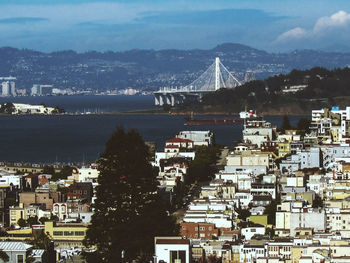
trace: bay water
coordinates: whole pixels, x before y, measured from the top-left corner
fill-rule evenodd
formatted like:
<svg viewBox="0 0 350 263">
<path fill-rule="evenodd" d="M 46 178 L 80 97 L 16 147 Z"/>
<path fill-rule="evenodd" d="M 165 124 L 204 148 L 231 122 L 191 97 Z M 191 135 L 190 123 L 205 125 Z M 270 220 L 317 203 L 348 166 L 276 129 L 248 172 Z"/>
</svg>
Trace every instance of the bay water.
<svg viewBox="0 0 350 263">
<path fill-rule="evenodd" d="M 213 130 L 216 142 L 223 145 L 232 146 L 242 137 L 242 125 L 214 125 L 186 126 L 184 116 L 178 116 L 155 114 L 136 114 L 94 115 L 81 115 L 58 115 L 46 116 L 36 115 L 0 116 L 0 161 L 43 163 L 52 163 L 91 162 L 97 159 L 104 150 L 105 143 L 120 124 L 127 129 L 134 128 L 140 133 L 144 140 L 156 142 L 158 149 L 163 149 L 166 140 L 175 136 L 181 130 Z M 47 97 L 32 97 L 0 98 L 0 103 L 8 102 L 36 104 L 43 103 L 47 106 L 60 106 L 70 113 L 99 112 L 113 112 L 155 109 L 153 96 L 49 96 Z M 278 126 L 282 124 L 282 116 L 266 116 L 265 119 Z M 292 125 L 296 124 L 301 116 L 289 116 Z"/>
</svg>

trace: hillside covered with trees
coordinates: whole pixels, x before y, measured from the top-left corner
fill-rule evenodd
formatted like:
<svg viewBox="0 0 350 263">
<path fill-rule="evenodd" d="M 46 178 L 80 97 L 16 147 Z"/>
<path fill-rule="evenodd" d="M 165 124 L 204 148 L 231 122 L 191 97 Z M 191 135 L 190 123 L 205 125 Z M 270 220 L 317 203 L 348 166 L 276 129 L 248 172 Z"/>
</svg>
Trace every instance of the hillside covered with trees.
<svg viewBox="0 0 350 263">
<path fill-rule="evenodd" d="M 342 107 L 348 105 L 350 101 L 350 68 L 329 70 L 320 67 L 316 67 L 309 70 L 293 70 L 289 74 L 285 75 L 280 74 L 263 80 L 257 80 L 246 83 L 234 89 L 220 89 L 214 93 L 208 94 L 203 97 L 201 102 L 194 103 L 190 102 L 185 103 L 180 109 L 186 111 L 228 113 L 236 113 L 242 111 L 246 107 L 249 109 L 254 109 L 263 114 L 308 114 L 312 109 L 316 109 L 324 107 L 329 107 L 337 105 Z"/>
<path fill-rule="evenodd" d="M 12 76 L 17 78 L 16 85 L 17 89 L 25 89 L 29 91 L 33 84 L 52 84 L 55 88 L 64 89 L 100 91 L 130 88 L 152 91 L 157 90 L 162 87 L 184 86 L 189 84 L 200 76 L 214 61 L 215 57 L 219 57 L 228 70 L 235 73 L 240 80 L 244 78 L 244 73 L 248 70 L 254 71 L 256 79 L 264 79 L 275 74 L 285 74 L 294 69 L 307 69 L 316 66 L 320 66 L 330 69 L 349 66 L 350 53 L 329 52 L 314 50 L 297 50 L 286 53 L 270 53 L 247 46 L 235 43 L 225 43 L 208 50 L 195 49 L 191 50 L 177 50 L 173 49 L 163 50 L 148 50 L 110 51 L 102 52 L 92 51 L 80 53 L 70 50 L 45 53 L 37 51 L 7 47 L 0 47 L 0 77 Z"/>
</svg>

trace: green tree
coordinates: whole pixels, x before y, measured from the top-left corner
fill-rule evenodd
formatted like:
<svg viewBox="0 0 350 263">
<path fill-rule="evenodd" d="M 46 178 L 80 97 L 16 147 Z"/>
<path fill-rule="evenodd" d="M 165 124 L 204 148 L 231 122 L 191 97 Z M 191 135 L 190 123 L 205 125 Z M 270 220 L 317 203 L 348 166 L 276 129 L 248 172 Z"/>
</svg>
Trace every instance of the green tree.
<svg viewBox="0 0 350 263">
<path fill-rule="evenodd" d="M 32 225 L 39 224 L 38 219 L 38 217 L 36 216 L 34 217 L 30 217 L 27 219 L 27 223 L 31 228 Z"/>
<path fill-rule="evenodd" d="M 16 199 L 13 197 L 6 197 L 5 201 L 5 205 L 6 207 L 13 206 L 16 204 Z"/>
<path fill-rule="evenodd" d="M 201 146 L 196 148 L 196 152 L 195 159 L 190 163 L 189 168 L 189 178 L 190 182 L 187 183 L 192 183 L 195 181 L 206 181 L 211 180 L 214 174 L 215 170 L 215 164 L 218 157 L 217 156 L 219 152 L 219 147 L 215 146 L 211 146 L 209 147 L 205 146 Z"/>
<path fill-rule="evenodd" d="M 21 218 L 17 221 L 17 225 L 21 227 L 22 228 L 26 226 L 27 225 L 26 221 L 22 218 Z"/>
<path fill-rule="evenodd" d="M 0 259 L 4 262 L 8 262 L 9 261 L 9 257 L 6 252 L 4 252 L 1 248 L 0 251 Z"/>
<path fill-rule="evenodd" d="M 11 114 L 15 111 L 15 107 L 13 103 L 12 102 L 8 102 L 6 103 L 1 105 L 0 109 L 0 113 Z"/>
<path fill-rule="evenodd" d="M 276 214 L 278 201 L 276 200 L 272 200 L 272 202 L 268 205 L 265 207 L 264 214 L 266 214 L 268 217 L 268 223 L 271 224 L 275 225 L 276 218 Z"/>
<path fill-rule="evenodd" d="M 235 209 L 238 214 L 238 218 L 242 220 L 246 221 L 247 219 L 251 214 L 249 210 L 250 209 L 245 209 L 237 208 Z"/>
<path fill-rule="evenodd" d="M 74 167 L 68 166 L 64 166 L 60 172 L 58 173 L 54 173 L 53 172 L 52 181 L 56 181 L 62 179 L 67 179 L 67 177 L 72 175 L 72 170 L 73 172 Z"/>
<path fill-rule="evenodd" d="M 53 166 L 49 165 L 45 165 L 43 168 L 43 172 L 41 173 L 45 174 L 49 174 L 51 175 L 55 174 L 55 170 Z"/>
<path fill-rule="evenodd" d="M 51 241 L 49 237 L 43 232 L 45 231 L 38 231 L 38 230 L 33 232 L 33 239 L 28 242 L 33 245 L 35 249 L 47 249 L 50 242 Z"/>
<path fill-rule="evenodd" d="M 314 201 L 313 199 L 313 203 L 312 207 L 315 208 L 323 207 L 324 205 L 323 200 L 320 196 L 316 194 L 315 197 Z"/>
<path fill-rule="evenodd" d="M 39 221 L 41 224 L 45 224 L 45 222 L 50 221 L 52 220 L 46 217 L 41 217 L 39 220 Z"/>
<path fill-rule="evenodd" d="M 303 118 L 299 119 L 299 120 L 297 124 L 297 130 L 305 131 L 307 133 L 311 132 L 310 131 L 309 127 L 310 129 L 311 120 L 306 118 Z"/>
<path fill-rule="evenodd" d="M 285 130 L 293 129 L 292 128 L 292 127 L 290 123 L 289 119 L 287 115 L 286 114 L 283 118 L 282 124 L 280 129 L 282 133 L 283 132 L 284 134 Z"/>
<path fill-rule="evenodd" d="M 135 130 L 129 130 L 127 133 L 121 126 L 116 131 L 107 142 L 105 150 L 98 161 L 100 174 L 98 180 L 99 184 L 96 189 L 96 200 L 94 205 L 95 211 L 85 239 L 85 246 L 96 246 L 96 252 L 92 255 L 85 255 L 85 259 L 89 262 L 119 262 L 123 259 L 130 262 L 138 256 L 142 256 L 153 252 L 153 242 L 155 236 L 160 235 L 170 235 L 175 234 L 175 223 L 173 218 L 167 215 L 164 206 L 157 193 L 157 185 L 156 176 L 149 161 L 148 149 L 141 137 Z M 90 256 L 94 256 L 92 260 Z"/>
</svg>

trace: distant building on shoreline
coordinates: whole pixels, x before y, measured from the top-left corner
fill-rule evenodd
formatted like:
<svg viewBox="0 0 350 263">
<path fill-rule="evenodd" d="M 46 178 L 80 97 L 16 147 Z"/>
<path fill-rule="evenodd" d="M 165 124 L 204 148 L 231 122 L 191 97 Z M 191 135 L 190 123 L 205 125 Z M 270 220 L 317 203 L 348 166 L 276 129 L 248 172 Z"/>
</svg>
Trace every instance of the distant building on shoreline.
<svg viewBox="0 0 350 263">
<path fill-rule="evenodd" d="M 32 88 L 31 89 L 31 96 L 40 96 L 51 95 L 51 93 L 52 95 L 53 85 L 48 85 L 34 84 Z"/>
<path fill-rule="evenodd" d="M 17 95 L 16 91 L 16 87 L 15 83 L 16 79 L 17 78 L 9 76 L 11 77 L 0 77 L 1 87 L 1 96 L 5 97 L 10 96 L 15 96 Z"/>
</svg>

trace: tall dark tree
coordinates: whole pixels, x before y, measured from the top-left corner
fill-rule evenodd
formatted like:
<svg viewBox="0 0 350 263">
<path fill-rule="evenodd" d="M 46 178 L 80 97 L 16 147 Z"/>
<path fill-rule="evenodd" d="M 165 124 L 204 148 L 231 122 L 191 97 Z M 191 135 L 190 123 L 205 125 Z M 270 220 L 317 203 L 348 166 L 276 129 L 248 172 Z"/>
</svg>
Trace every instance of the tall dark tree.
<svg viewBox="0 0 350 263">
<path fill-rule="evenodd" d="M 286 114 L 283 118 L 283 119 L 281 127 L 281 131 L 284 132 L 285 132 L 285 130 L 293 129 L 292 128 L 292 127 L 290 123 L 289 119 L 287 115 Z"/>
<path fill-rule="evenodd" d="M 112 262 L 129 261 L 144 256 L 153 252 L 154 236 L 175 234 L 175 223 L 172 217 L 168 216 L 163 204 L 157 193 L 157 185 L 156 176 L 149 161 L 149 152 L 140 135 L 134 130 L 126 131 L 120 126 L 107 142 L 105 150 L 98 161 L 100 173 L 98 180 L 97 197 L 94 206 L 95 212 L 92 218 L 92 223 L 87 232 L 85 244 L 96 248 L 96 253 L 85 258 L 91 262 Z"/>
<path fill-rule="evenodd" d="M 297 128 L 298 130 L 302 130 L 306 132 L 307 133 L 311 132 L 310 131 L 310 128 L 311 120 L 306 118 L 300 118 L 297 124 Z"/>
</svg>

